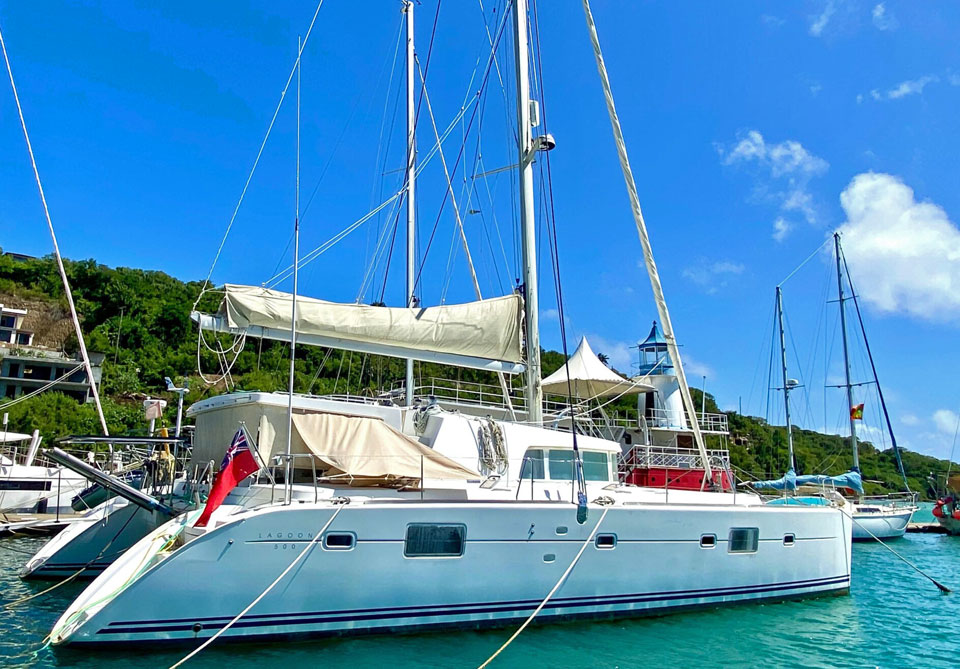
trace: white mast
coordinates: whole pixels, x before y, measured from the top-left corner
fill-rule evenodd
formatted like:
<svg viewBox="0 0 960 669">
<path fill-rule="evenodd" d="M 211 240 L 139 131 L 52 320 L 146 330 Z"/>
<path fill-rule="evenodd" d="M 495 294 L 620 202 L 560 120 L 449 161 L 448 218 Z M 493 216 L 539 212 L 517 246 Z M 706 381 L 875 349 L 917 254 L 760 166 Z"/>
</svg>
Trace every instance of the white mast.
<svg viewBox="0 0 960 669">
<path fill-rule="evenodd" d="M 704 485 L 713 478 L 708 456 L 681 360 L 648 235 L 640 206 L 636 185 L 629 162 L 621 127 L 615 107 L 612 91 L 600 47 L 598 35 L 588 0 L 583 0 L 583 5 L 600 78 L 613 131 L 619 159 L 642 249 L 658 312 L 669 354 L 674 366 L 680 388 L 682 401 L 693 432 L 696 444 L 705 467 Z"/>
<path fill-rule="evenodd" d="M 515 0 L 514 5 L 515 56 L 516 60 L 518 131 L 519 148 L 520 206 L 525 314 L 525 325 L 527 364 L 527 385 L 526 390 L 527 420 L 531 423 L 539 425 L 542 421 L 542 401 L 538 301 L 538 288 L 536 265 L 536 247 L 532 158 L 535 152 L 531 135 L 531 101 L 529 97 L 528 50 L 527 33 L 527 0 Z"/>
<path fill-rule="evenodd" d="M 853 417 L 853 396 L 851 380 L 845 317 L 845 299 L 842 282 L 840 239 L 840 234 L 835 232 L 834 237 L 837 262 L 837 273 L 841 331 L 844 359 L 845 383 L 850 429 L 850 434 L 853 462 L 853 470 L 860 472 L 855 419 Z"/>
<path fill-rule="evenodd" d="M 284 486 L 285 490 L 285 502 L 290 504 L 292 489 L 292 465 L 291 456 L 292 452 L 293 412 L 293 402 L 295 366 L 298 277 L 299 251 L 299 213 L 300 191 L 300 132 L 301 72 L 302 42 L 298 35 L 297 82 L 296 130 L 296 166 L 295 189 L 295 212 L 293 273 L 292 312 L 290 340 L 290 365 L 288 387 L 288 426 L 286 448 L 286 456 Z"/>
<path fill-rule="evenodd" d="M 101 404 L 96 381 L 94 376 L 68 279 L 62 259 L 42 185 L 20 102 L 3 38 L 0 31 L 0 43 L 20 120 L 34 174 L 52 241 L 56 260 L 70 311 L 75 333 L 77 338 L 88 381 L 90 385 L 104 436 L 110 436 Z"/>
<path fill-rule="evenodd" d="M 406 172 L 407 190 L 406 302 L 408 307 L 412 308 L 416 305 L 415 288 L 415 274 L 416 260 L 415 253 L 416 217 L 415 196 L 416 140 L 415 134 L 416 114 L 414 98 L 415 75 L 414 28 L 414 3 L 410 0 L 406 0 L 403 9 L 406 15 L 407 103 L 407 168 Z M 407 406 L 412 405 L 414 393 L 414 360 L 407 358 L 406 363 L 405 394 L 405 402 Z"/>
<path fill-rule="evenodd" d="M 789 392 L 792 388 L 787 376 L 787 366 L 783 320 L 782 295 L 781 286 L 776 286 L 776 305 L 778 318 L 782 373 L 784 396 L 786 426 L 788 446 L 788 469 L 794 469 L 794 454 L 792 428 L 790 413 Z"/>
</svg>

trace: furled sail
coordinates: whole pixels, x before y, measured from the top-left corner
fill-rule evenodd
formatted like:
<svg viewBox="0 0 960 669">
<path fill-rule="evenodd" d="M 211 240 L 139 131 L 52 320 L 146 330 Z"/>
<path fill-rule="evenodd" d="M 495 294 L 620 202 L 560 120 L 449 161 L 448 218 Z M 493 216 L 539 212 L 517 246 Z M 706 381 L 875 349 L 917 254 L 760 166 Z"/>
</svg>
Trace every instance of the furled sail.
<svg viewBox="0 0 960 669">
<path fill-rule="evenodd" d="M 419 308 L 396 308 L 358 304 L 344 304 L 297 296 L 297 341 L 308 344 L 511 373 L 522 372 L 522 298 L 515 294 L 461 304 Z M 217 313 L 212 316 L 195 312 L 191 315 L 203 329 L 289 341 L 291 326 L 291 294 L 259 287 L 228 284 L 223 287 L 224 297 Z"/>
</svg>

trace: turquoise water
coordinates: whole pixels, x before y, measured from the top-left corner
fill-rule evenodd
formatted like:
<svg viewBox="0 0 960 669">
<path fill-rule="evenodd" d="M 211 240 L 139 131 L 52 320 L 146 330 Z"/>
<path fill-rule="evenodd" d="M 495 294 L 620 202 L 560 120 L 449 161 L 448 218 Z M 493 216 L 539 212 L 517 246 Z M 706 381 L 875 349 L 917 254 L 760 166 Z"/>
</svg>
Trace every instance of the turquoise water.
<svg viewBox="0 0 960 669">
<path fill-rule="evenodd" d="M 642 619 L 529 627 L 492 667 L 634 667 L 665 663 L 678 667 L 697 665 L 804 667 L 955 667 L 960 665 L 960 537 L 912 533 L 890 545 L 957 593 L 946 596 L 878 544 L 855 544 L 853 551 L 853 583 L 850 595 L 774 604 L 748 605 Z M 397 667 L 477 667 L 510 635 L 512 628 L 474 632 L 386 636 L 253 646 L 215 645 L 186 666 L 240 669 L 262 667 L 333 666 L 353 669 Z M 190 649 L 161 652 L 38 650 L 57 616 L 84 585 L 72 583 L 26 605 L 0 614 L 0 666 L 71 667 L 109 669 L 124 667 L 169 667 Z M 22 583 L 15 575 L 18 568 L 45 540 L 38 538 L 0 539 L 0 593 L 7 602 L 43 589 L 42 585 Z"/>
</svg>

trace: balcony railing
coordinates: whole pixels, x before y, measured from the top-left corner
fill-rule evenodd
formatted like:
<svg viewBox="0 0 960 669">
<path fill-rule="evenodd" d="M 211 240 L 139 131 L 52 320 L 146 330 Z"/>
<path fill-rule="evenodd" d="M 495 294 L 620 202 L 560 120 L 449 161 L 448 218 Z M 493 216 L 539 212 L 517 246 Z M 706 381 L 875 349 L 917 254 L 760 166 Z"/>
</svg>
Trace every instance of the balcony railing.
<svg viewBox="0 0 960 669">
<path fill-rule="evenodd" d="M 621 458 L 621 469 L 631 470 L 635 468 L 664 468 L 688 470 L 700 470 L 705 469 L 702 459 L 697 449 L 662 447 L 643 445 L 636 445 Z M 730 459 L 728 450 L 708 450 L 707 454 L 712 470 L 730 470 Z"/>
</svg>

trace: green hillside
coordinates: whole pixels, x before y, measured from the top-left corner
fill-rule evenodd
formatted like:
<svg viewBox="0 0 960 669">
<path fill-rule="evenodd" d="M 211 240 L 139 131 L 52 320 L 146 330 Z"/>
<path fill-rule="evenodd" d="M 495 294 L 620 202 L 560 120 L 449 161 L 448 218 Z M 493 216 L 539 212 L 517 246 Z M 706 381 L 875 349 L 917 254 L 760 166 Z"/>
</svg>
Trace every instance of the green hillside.
<svg viewBox="0 0 960 669">
<path fill-rule="evenodd" d="M 201 286 L 199 282 L 184 283 L 161 272 L 122 268 L 109 268 L 90 260 L 79 262 L 65 261 L 89 350 L 105 353 L 102 387 L 105 412 L 112 433 L 142 433 L 145 427 L 139 402 L 147 395 L 170 400 L 165 420 L 172 423 L 176 397 L 165 391 L 164 376 L 191 381 L 187 403 L 227 390 L 226 382 L 207 387 L 197 375 L 198 341 L 188 316 Z M 374 394 L 403 378 L 405 362 L 401 360 L 307 347 L 297 349 L 295 387 L 296 392 Z M 729 412 L 731 458 L 741 478 L 779 477 L 786 468 L 786 437 L 784 428 L 769 425 L 762 419 Z M 98 433 L 98 421 L 92 405 L 82 405 L 54 391 L 10 407 L 10 430 L 25 431 L 39 428 L 48 442 L 65 434 Z M 43 301 L 64 311 L 65 297 L 53 258 L 18 260 L 0 254 L 0 301 Z M 287 388 L 290 349 L 279 342 L 248 340 L 230 371 L 231 388 L 269 391 Z M 796 429 L 795 442 L 798 473 L 841 473 L 849 469 L 851 458 L 847 444 L 841 437 Z M 868 442 L 860 444 L 860 461 L 868 492 L 898 491 L 903 488 L 892 451 L 878 451 Z M 925 491 L 927 474 L 946 470 L 947 462 L 904 450 L 903 458 L 912 490 Z M 440 378 L 496 385 L 496 379 L 491 373 L 420 363 L 415 366 L 418 379 Z M 218 358 L 202 346 L 199 351 L 200 364 L 208 377 L 217 378 Z M 621 416 L 637 416 L 634 398 L 622 398 L 606 409 Z M 562 365 L 563 354 L 551 351 L 543 355 L 544 376 Z M 217 307 L 218 295 L 209 292 L 200 307 L 210 312 Z M 714 398 L 707 393 L 706 410 L 718 412 Z M 77 345 L 74 339 L 64 344 L 68 352 Z M 693 389 L 697 406 L 702 401 L 698 390 Z"/>
</svg>

